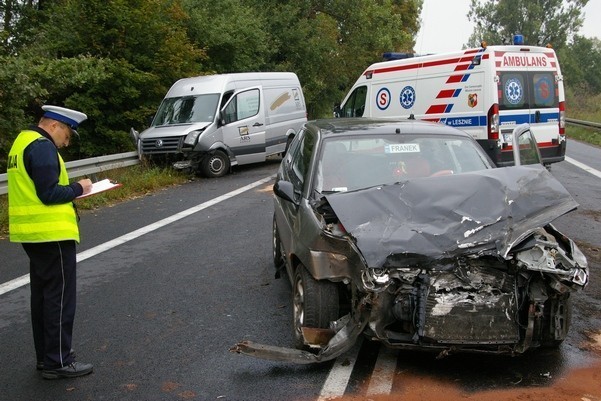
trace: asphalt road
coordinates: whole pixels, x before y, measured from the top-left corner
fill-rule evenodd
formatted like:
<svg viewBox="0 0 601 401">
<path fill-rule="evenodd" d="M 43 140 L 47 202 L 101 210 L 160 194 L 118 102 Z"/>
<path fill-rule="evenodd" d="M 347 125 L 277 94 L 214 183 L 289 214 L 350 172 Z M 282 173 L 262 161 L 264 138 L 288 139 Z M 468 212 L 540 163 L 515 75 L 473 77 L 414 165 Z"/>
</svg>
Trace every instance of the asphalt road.
<svg viewBox="0 0 601 401">
<path fill-rule="evenodd" d="M 78 303 L 73 344 L 79 360 L 95 364 L 94 374 L 73 380 L 44 381 L 36 370 L 29 316 L 29 287 L 25 284 L 0 296 L 0 400 L 315 400 L 337 386 L 332 374 L 351 367 L 348 379 L 337 383 L 344 395 L 365 395 L 375 377 L 384 377 L 385 368 L 393 371 L 388 391 L 399 391 L 402 385 L 394 382 L 404 371 L 454 383 L 467 391 L 549 385 L 572 368 L 594 364 L 596 356 L 590 344 L 591 334 L 601 333 L 601 255 L 601 178 L 567 162 L 553 165 L 551 170 L 581 205 L 578 210 L 556 220 L 556 227 L 582 245 L 591 265 L 591 286 L 575 296 L 573 326 L 570 335 L 559 350 L 534 352 L 521 357 L 455 356 L 439 360 L 429 354 L 382 350 L 378 344 L 365 341 L 350 354 L 330 363 L 308 366 L 262 361 L 228 352 L 234 343 L 246 339 L 282 346 L 292 345 L 290 287 L 286 280 L 275 280 L 271 259 L 272 179 L 280 160 L 237 169 L 234 174 L 216 180 L 200 179 L 111 207 L 82 214 L 82 242 L 78 249 Z M 0 285 L 26 274 L 28 261 L 20 246 L 0 239 Z M 601 171 L 601 150 L 572 141 L 568 145 L 568 156 Z"/>
</svg>

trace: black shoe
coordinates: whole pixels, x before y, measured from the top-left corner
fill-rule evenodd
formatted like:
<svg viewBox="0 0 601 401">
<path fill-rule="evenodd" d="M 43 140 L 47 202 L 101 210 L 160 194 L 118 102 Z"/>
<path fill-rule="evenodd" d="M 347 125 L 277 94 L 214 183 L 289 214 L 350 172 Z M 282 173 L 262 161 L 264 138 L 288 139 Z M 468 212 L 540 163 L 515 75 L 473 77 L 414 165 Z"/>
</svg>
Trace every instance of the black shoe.
<svg viewBox="0 0 601 401">
<path fill-rule="evenodd" d="M 42 372 L 42 377 L 45 379 L 49 379 L 70 378 L 82 376 L 92 373 L 93 369 L 93 365 L 88 363 L 74 362 L 64 367 L 55 369 L 44 369 Z"/>
<path fill-rule="evenodd" d="M 44 364 L 43 360 L 38 360 L 36 363 L 36 370 L 43 370 L 44 368 Z M 70 354 L 74 359 L 75 357 L 75 352 L 73 348 L 71 348 L 70 353 Z"/>
</svg>

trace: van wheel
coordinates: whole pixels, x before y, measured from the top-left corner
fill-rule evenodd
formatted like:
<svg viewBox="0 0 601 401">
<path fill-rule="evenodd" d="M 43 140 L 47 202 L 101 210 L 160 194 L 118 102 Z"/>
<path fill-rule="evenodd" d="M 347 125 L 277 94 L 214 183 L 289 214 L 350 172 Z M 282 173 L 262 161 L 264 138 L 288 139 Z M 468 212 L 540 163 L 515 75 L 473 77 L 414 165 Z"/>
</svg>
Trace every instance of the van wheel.
<svg viewBox="0 0 601 401">
<path fill-rule="evenodd" d="M 293 321 L 295 346 L 298 350 L 306 348 L 303 337 L 301 327 L 323 328 L 329 328 L 329 323 L 338 319 L 339 315 L 339 297 L 337 284 L 327 280 L 315 280 L 304 266 L 301 263 L 296 269 L 294 281 L 293 294 Z"/>
<path fill-rule="evenodd" d="M 285 149 L 283 153 L 282 152 L 282 157 L 286 156 L 287 153 L 291 143 L 294 138 L 294 135 L 292 135 L 287 138 Z"/>
<path fill-rule="evenodd" d="M 214 153 L 204 158 L 201 164 L 201 173 L 205 176 L 210 178 L 214 178 L 223 176 L 227 174 L 230 168 L 230 161 L 228 156 L 224 152 L 220 150 L 216 150 Z"/>
</svg>

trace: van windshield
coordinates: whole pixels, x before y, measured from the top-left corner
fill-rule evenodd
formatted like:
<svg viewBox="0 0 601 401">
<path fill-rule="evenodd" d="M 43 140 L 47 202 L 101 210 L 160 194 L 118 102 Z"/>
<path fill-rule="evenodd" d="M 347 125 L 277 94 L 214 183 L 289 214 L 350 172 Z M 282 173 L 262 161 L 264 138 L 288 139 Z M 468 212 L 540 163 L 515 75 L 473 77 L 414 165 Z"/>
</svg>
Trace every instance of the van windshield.
<svg viewBox="0 0 601 401">
<path fill-rule="evenodd" d="M 164 99 L 159 108 L 152 122 L 152 126 L 157 126 L 181 124 L 189 124 L 199 122 L 212 122 L 215 118 L 219 98 L 219 94 L 203 94 L 203 95 L 168 98 Z"/>
</svg>

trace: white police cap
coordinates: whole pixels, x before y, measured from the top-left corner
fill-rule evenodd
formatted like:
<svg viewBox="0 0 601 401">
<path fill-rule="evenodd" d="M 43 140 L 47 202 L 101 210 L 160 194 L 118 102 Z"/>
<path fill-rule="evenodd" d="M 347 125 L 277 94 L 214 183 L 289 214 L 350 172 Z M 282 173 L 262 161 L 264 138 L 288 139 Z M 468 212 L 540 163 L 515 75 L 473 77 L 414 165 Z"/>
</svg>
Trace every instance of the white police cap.
<svg viewBox="0 0 601 401">
<path fill-rule="evenodd" d="M 76 130 L 80 123 L 87 119 L 87 115 L 81 112 L 74 110 L 57 106 L 45 105 L 41 107 L 45 112 L 43 116 L 63 123 L 70 127 L 72 131 L 75 135 L 79 136 Z"/>
</svg>

